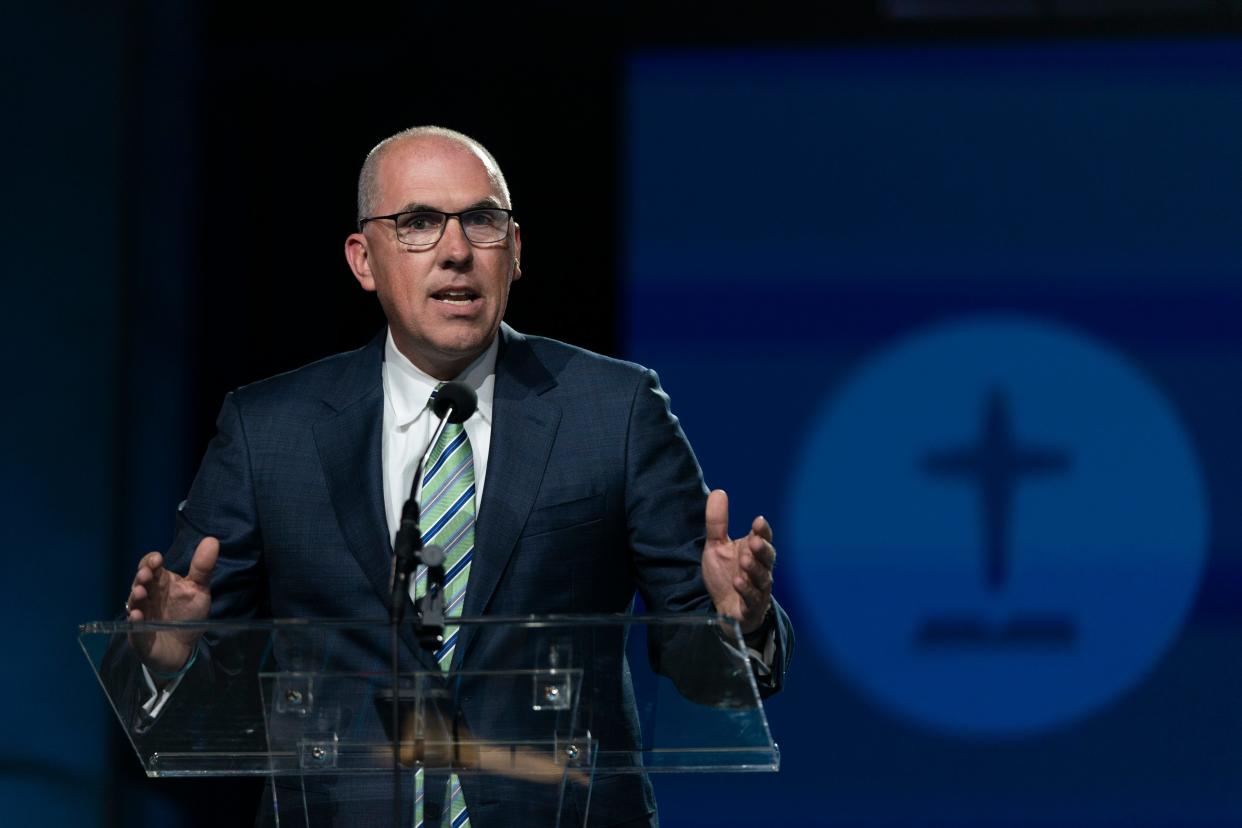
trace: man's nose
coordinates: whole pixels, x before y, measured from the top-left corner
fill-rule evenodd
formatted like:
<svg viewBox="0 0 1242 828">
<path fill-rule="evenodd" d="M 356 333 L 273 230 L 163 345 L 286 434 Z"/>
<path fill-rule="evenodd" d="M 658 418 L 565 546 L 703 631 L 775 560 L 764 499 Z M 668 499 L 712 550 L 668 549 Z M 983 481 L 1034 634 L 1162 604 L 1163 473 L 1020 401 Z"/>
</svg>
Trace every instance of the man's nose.
<svg viewBox="0 0 1242 828">
<path fill-rule="evenodd" d="M 468 262 L 473 255 L 473 247 L 465 235 L 463 226 L 459 216 L 452 216 L 447 219 L 443 235 L 438 246 L 440 251 L 446 262 Z"/>
</svg>

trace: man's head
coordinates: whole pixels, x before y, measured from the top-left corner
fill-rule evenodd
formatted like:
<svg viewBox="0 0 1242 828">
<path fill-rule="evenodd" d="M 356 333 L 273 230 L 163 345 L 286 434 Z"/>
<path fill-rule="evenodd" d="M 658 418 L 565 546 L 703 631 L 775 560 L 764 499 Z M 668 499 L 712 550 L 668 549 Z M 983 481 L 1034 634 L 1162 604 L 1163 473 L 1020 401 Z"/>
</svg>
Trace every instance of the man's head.
<svg viewBox="0 0 1242 828">
<path fill-rule="evenodd" d="M 520 277 L 520 228 L 510 221 L 498 242 L 471 242 L 460 219 L 449 217 L 437 242 L 419 247 L 399 241 L 394 218 L 367 221 L 346 239 L 345 254 L 354 275 L 365 290 L 376 292 L 399 350 L 419 368 L 440 379 L 451 379 L 487 348 L 495 336 L 506 307 L 510 283 Z M 511 208 L 507 185 L 496 161 L 480 144 L 460 133 L 437 127 L 417 127 L 392 136 L 373 148 L 359 176 L 358 203 L 360 223 L 373 217 L 422 210 L 456 213 L 475 208 Z"/>
</svg>

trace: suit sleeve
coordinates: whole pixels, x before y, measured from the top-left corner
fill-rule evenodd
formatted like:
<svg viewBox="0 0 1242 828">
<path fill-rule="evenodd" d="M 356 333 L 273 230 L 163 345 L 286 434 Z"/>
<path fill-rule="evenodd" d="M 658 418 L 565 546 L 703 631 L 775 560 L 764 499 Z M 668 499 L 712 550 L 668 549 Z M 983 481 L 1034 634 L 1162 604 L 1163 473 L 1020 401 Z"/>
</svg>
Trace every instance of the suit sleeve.
<svg viewBox="0 0 1242 828">
<path fill-rule="evenodd" d="M 220 555 L 212 576 L 211 620 L 247 618 L 259 614 L 267 596 L 261 557 L 261 540 L 253 489 L 251 468 L 243 420 L 232 393 L 225 400 L 217 422 L 217 432 L 208 447 L 187 498 L 178 508 L 176 537 L 165 556 L 167 568 L 184 575 L 200 539 L 214 535 L 221 543 Z M 116 642 L 108 663 L 116 699 L 123 699 L 118 712 L 136 741 L 143 739 L 166 750 L 176 750 L 197 731 L 232 728 L 232 722 L 249 718 L 261 723 L 261 711 L 249 704 L 238 707 L 220 701 L 251 698 L 252 688 L 238 686 L 254 680 L 260 648 L 247 634 L 208 633 L 198 641 L 194 664 L 157 712 L 148 712 L 150 697 L 141 666 L 123 639 Z M 222 721 L 218 726 L 211 723 L 213 715 Z"/>
<path fill-rule="evenodd" d="M 212 577 L 212 600 L 211 615 L 213 619 L 255 617 L 266 600 L 266 582 L 262 560 L 262 537 L 256 503 L 252 465 L 243 417 L 234 393 L 226 396 L 217 420 L 217 433 L 211 440 L 187 498 L 178 508 L 176 536 L 167 556 L 169 566 L 175 571 L 185 573 L 195 549 L 202 538 L 212 536 L 220 540 L 220 555 Z"/>
<path fill-rule="evenodd" d="M 654 371 L 646 370 L 638 384 L 631 407 L 626 446 L 626 518 L 637 587 L 650 613 L 715 612 L 702 580 L 701 567 L 707 490 L 700 467 Z M 756 676 L 761 695 L 769 695 L 781 689 L 793 649 L 793 633 L 789 617 L 773 600 L 774 646 L 769 673 Z M 670 647 L 653 647 L 653 667 L 669 675 Z"/>
</svg>

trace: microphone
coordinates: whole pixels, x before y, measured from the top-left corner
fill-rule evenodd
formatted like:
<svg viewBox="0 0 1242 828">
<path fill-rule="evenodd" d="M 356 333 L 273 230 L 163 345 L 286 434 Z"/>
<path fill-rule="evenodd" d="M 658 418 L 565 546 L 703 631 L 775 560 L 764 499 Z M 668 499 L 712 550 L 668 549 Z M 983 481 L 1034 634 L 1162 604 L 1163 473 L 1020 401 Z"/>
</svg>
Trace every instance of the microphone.
<svg viewBox="0 0 1242 828">
<path fill-rule="evenodd" d="M 440 421 L 420 457 L 411 485 L 411 492 L 403 507 L 400 523 L 394 544 L 395 562 L 390 611 L 394 621 L 399 622 L 404 609 L 402 597 L 408 590 L 409 577 L 419 563 L 422 546 L 417 495 L 425 461 L 448 424 L 461 424 L 477 410 L 477 396 L 473 389 L 461 382 L 450 382 L 440 387 L 432 402 L 432 411 Z M 429 576 L 439 574 L 442 589 L 443 569 L 430 564 Z M 435 596 L 443 600 L 438 588 Z M 429 595 L 432 584 L 429 577 Z"/>
<path fill-rule="evenodd" d="M 470 417 L 477 409 L 477 395 L 472 389 L 463 383 L 457 382 L 450 382 L 441 387 L 436 393 L 432 405 L 433 411 L 437 417 L 444 419 L 453 424 L 460 424 Z M 428 449 L 434 444 L 434 439 Z"/>
</svg>

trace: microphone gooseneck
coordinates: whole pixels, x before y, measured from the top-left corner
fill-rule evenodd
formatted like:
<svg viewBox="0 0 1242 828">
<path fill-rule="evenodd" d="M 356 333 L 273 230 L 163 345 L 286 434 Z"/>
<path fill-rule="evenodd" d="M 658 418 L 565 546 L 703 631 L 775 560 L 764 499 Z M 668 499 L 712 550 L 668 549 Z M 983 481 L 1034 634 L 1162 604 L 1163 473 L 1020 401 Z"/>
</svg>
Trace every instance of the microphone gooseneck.
<svg viewBox="0 0 1242 828">
<path fill-rule="evenodd" d="M 402 510 L 399 526 L 394 544 L 395 561 L 390 610 L 394 622 L 399 622 L 404 610 L 404 596 L 407 592 L 409 578 L 421 560 L 422 545 L 417 497 L 421 477 L 426 459 L 448 424 L 461 424 L 477 410 L 477 395 L 473 389 L 461 382 L 449 382 L 439 388 L 432 399 L 432 410 L 439 421 L 431 437 L 420 456 L 412 482 L 410 494 Z"/>
</svg>

